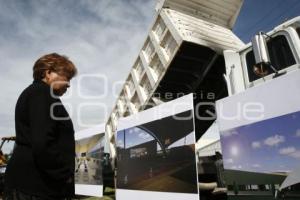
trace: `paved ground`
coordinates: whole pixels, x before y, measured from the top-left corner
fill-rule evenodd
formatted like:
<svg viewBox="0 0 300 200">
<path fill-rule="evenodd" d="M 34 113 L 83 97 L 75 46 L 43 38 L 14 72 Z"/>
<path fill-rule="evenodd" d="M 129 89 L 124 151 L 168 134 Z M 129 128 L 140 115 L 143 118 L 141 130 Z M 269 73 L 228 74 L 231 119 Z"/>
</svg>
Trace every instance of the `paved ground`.
<svg viewBox="0 0 300 200">
<path fill-rule="evenodd" d="M 75 182 L 81 184 L 89 184 L 93 185 L 102 184 L 101 175 L 101 173 L 100 160 L 94 159 L 91 158 L 90 160 L 82 159 L 80 162 L 76 163 L 76 167 L 77 167 L 75 174 Z"/>
</svg>

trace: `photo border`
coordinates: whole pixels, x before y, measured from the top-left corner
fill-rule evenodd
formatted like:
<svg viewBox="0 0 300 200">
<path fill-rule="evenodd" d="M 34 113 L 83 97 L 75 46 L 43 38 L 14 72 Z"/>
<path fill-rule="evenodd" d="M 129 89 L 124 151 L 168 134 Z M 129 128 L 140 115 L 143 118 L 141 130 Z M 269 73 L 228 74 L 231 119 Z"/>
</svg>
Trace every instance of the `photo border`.
<svg viewBox="0 0 300 200">
<path fill-rule="evenodd" d="M 85 195 L 89 196 L 102 197 L 103 195 L 103 183 L 100 185 L 79 184 L 77 184 L 75 183 L 75 194 L 80 195 Z M 91 128 L 82 130 L 75 133 L 75 141 L 81 140 L 87 138 L 94 136 L 94 135 L 103 134 L 103 138 L 105 141 L 105 124 L 101 124 Z M 103 176 L 102 179 L 103 181 Z"/>
</svg>

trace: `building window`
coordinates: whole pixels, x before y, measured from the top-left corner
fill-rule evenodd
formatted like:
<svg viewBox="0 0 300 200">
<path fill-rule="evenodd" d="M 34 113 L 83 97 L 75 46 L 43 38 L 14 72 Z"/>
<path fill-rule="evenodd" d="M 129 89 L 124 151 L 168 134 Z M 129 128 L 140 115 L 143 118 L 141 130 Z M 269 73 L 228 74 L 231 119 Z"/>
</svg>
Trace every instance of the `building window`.
<svg viewBox="0 0 300 200">
<path fill-rule="evenodd" d="M 282 35 L 279 35 L 268 41 L 267 44 L 271 62 L 275 69 L 279 71 L 286 68 L 296 64 L 296 61 L 293 54 L 286 37 Z M 255 59 L 253 51 L 252 50 L 246 54 L 247 71 L 248 71 L 249 82 L 250 82 L 254 81 L 262 77 L 255 74 L 253 70 L 253 66 L 255 65 Z M 268 69 L 269 73 L 269 74 L 273 73 L 272 69 Z"/>
</svg>

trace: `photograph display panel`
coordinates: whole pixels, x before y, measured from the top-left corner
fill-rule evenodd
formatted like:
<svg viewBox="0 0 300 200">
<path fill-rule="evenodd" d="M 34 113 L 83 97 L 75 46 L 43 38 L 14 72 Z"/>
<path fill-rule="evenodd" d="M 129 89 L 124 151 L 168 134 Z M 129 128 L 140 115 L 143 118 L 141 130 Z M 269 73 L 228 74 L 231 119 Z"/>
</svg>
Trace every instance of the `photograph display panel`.
<svg viewBox="0 0 300 200">
<path fill-rule="evenodd" d="M 102 125 L 98 127 L 98 130 L 94 128 L 88 129 L 75 134 L 76 143 L 75 148 L 76 155 L 75 160 L 75 192 L 76 194 L 92 196 L 101 197 L 103 192 L 102 193 L 103 185 L 102 168 L 102 164 L 104 152 L 104 142 L 105 142 L 103 126 Z"/>
<path fill-rule="evenodd" d="M 192 95 L 173 102 L 169 102 L 167 107 L 177 103 L 180 106 L 175 106 L 168 112 L 157 112 L 158 108 L 149 109 L 146 113 L 141 112 L 132 118 L 134 126 L 129 123 L 121 123 L 122 128 L 118 127 L 117 136 L 117 166 L 118 170 L 117 175 L 117 199 L 141 199 L 141 195 L 145 199 L 150 199 L 154 198 L 163 199 L 199 199 L 197 183 L 197 175 L 195 151 L 195 142 L 193 102 Z M 176 113 L 176 107 L 181 107 L 182 100 L 185 104 L 186 109 L 179 109 Z M 131 119 L 123 119 L 127 122 Z"/>
<path fill-rule="evenodd" d="M 217 102 L 218 123 L 220 131 L 221 144 L 223 160 L 225 182 L 229 188 L 237 193 L 241 191 L 273 192 L 278 191 L 278 195 L 287 194 L 300 194 L 300 127 L 300 87 L 299 89 L 300 76 L 300 72 L 295 72 L 288 75 L 274 79 L 272 81 L 250 89 L 240 94 L 221 100 Z"/>
</svg>

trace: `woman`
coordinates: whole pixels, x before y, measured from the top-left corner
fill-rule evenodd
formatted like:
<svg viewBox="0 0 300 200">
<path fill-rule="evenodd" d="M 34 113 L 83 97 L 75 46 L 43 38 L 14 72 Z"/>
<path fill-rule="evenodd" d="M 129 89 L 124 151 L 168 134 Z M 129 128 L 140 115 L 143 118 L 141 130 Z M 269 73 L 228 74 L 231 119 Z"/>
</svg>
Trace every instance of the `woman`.
<svg viewBox="0 0 300 200">
<path fill-rule="evenodd" d="M 32 199 L 55 200 L 71 198 L 74 194 L 74 168 L 75 148 L 74 131 L 72 122 L 59 97 L 63 95 L 69 86 L 70 80 L 76 75 L 77 70 L 73 63 L 66 57 L 55 53 L 44 56 L 37 60 L 33 68 L 33 83 L 26 88 L 21 94 L 17 102 L 15 112 L 16 146 L 7 167 L 5 177 L 5 185 L 4 200 L 23 200 Z"/>
</svg>

